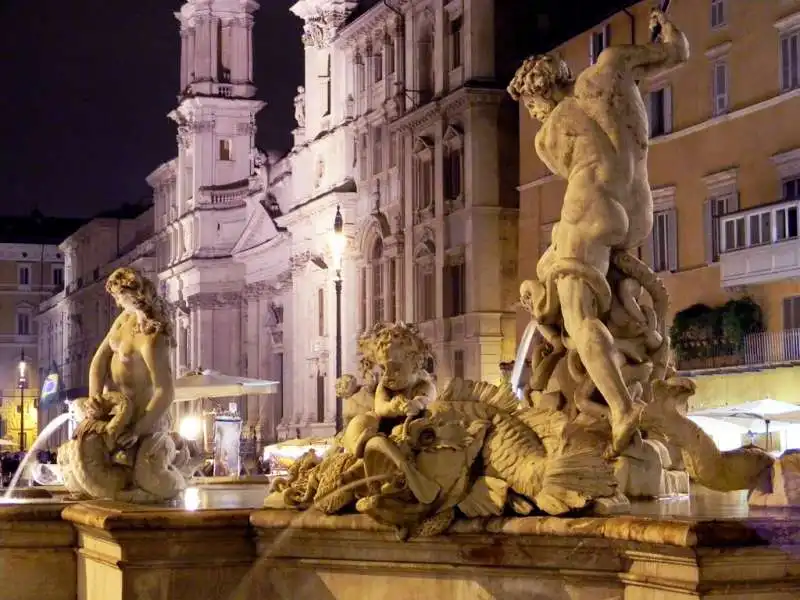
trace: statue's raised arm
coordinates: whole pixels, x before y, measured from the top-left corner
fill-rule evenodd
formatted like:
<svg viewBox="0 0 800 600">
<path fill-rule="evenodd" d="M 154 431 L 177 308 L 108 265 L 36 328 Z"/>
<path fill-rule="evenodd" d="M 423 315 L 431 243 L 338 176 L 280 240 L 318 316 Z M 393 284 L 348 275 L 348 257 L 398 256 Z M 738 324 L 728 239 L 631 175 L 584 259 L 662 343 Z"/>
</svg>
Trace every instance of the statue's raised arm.
<svg viewBox="0 0 800 600">
<path fill-rule="evenodd" d="M 655 41 L 646 44 L 636 45 L 620 45 L 610 46 L 603 51 L 598 58 L 597 64 L 602 67 L 610 67 L 616 70 L 630 71 L 631 75 L 636 79 L 645 78 L 662 70 L 673 67 L 688 61 L 690 53 L 688 39 L 666 16 L 660 9 L 653 9 L 650 15 L 649 28 L 651 32 L 658 32 Z"/>
</svg>

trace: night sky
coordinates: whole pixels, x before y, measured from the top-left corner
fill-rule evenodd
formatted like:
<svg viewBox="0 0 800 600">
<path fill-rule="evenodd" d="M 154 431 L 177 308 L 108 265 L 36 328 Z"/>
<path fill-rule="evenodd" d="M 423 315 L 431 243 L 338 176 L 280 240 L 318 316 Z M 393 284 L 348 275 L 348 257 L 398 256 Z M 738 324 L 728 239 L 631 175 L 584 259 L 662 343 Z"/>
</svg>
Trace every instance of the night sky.
<svg viewBox="0 0 800 600">
<path fill-rule="evenodd" d="M 31 0 L 0 0 L 2 89 L 0 96 L 0 214 L 27 214 L 36 208 L 48 216 L 85 216 L 144 199 L 151 193 L 144 178 L 158 165 L 176 155 L 175 126 L 165 115 L 175 107 L 179 81 L 179 24 L 172 14 L 183 3 L 179 0 L 53 0 L 42 3 Z M 289 12 L 290 0 L 262 0 L 254 28 L 255 76 L 259 98 L 268 102 L 260 115 L 257 144 L 264 149 L 289 150 L 293 120 L 293 95 L 302 78 L 303 50 L 301 40 L 302 22 Z"/>
<path fill-rule="evenodd" d="M 43 3 L 32 0 L 0 0 L 0 65 L 3 80 L 0 101 L 0 214 L 28 214 L 36 208 L 47 216 L 86 217 L 124 204 L 141 202 L 151 194 L 144 178 L 161 163 L 172 158 L 176 153 L 175 127 L 165 115 L 176 106 L 179 74 L 179 26 L 172 13 L 180 7 L 182 0 L 51 0 Z M 255 75 L 259 98 L 268 103 L 259 116 L 257 143 L 263 150 L 288 150 L 291 144 L 290 132 L 294 125 L 292 101 L 297 86 L 302 83 L 303 50 L 301 40 L 302 22 L 288 11 L 293 0 L 261 0 L 254 31 Z M 531 38 L 538 45 L 554 44 L 589 27 L 628 2 L 617 0 L 597 0 L 588 6 L 576 0 L 543 1 L 531 0 L 497 0 L 531 2 Z"/>
</svg>

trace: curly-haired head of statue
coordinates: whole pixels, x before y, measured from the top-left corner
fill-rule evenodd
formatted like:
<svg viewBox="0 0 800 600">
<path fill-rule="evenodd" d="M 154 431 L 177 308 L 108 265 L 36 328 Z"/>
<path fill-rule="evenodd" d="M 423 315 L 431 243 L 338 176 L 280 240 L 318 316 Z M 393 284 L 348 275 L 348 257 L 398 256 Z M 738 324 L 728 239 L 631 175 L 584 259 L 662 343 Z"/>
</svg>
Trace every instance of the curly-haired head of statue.
<svg viewBox="0 0 800 600">
<path fill-rule="evenodd" d="M 106 281 L 105 289 L 114 299 L 122 311 L 139 316 L 137 327 L 141 332 L 148 335 L 160 333 L 166 336 L 171 343 L 173 342 L 172 327 L 167 304 L 157 293 L 154 284 L 135 269 L 127 267 L 117 268 Z"/>
<path fill-rule="evenodd" d="M 383 324 L 371 331 L 369 343 L 372 361 L 381 370 L 381 381 L 384 386 L 393 390 L 402 390 L 414 384 L 424 375 L 424 367 L 426 362 L 432 355 L 431 347 L 421 336 L 416 326 L 408 323 L 399 322 Z"/>
<path fill-rule="evenodd" d="M 573 74 L 564 60 L 556 54 L 534 55 L 526 59 L 516 72 L 507 89 L 513 99 L 522 101 L 533 118 L 543 122 L 562 99 L 571 94 L 574 81 Z"/>
</svg>

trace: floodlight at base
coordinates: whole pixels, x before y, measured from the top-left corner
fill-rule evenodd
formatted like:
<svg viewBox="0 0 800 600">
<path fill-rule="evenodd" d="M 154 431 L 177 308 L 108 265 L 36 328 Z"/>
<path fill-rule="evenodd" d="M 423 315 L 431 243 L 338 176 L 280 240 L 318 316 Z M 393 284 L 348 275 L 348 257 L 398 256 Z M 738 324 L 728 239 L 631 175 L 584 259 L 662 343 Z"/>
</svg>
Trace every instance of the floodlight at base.
<svg viewBox="0 0 800 600">
<path fill-rule="evenodd" d="M 179 428 L 179 432 L 182 437 L 189 440 L 195 440 L 199 439 L 202 433 L 202 422 L 198 417 L 188 416 L 181 420 Z"/>
</svg>

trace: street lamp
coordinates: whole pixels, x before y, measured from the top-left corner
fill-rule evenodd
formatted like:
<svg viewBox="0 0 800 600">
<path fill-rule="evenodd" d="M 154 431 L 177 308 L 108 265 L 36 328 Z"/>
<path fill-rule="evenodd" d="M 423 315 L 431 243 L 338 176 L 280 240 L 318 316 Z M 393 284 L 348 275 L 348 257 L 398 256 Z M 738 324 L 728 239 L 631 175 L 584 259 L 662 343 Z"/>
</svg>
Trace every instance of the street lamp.
<svg viewBox="0 0 800 600">
<path fill-rule="evenodd" d="M 337 207 L 334 222 L 333 234 L 331 240 L 331 246 L 335 276 L 336 321 L 335 342 L 335 377 L 337 381 L 342 375 L 342 327 L 341 304 L 342 282 L 342 262 L 346 241 L 343 231 L 343 220 L 339 205 Z M 337 434 L 342 430 L 342 400 L 337 391 L 335 417 Z"/>
<path fill-rule="evenodd" d="M 20 415 L 20 436 L 19 441 L 20 451 L 25 452 L 25 421 L 24 398 L 24 390 L 28 388 L 27 371 L 27 364 L 25 357 L 24 350 L 21 350 L 20 361 L 18 367 L 18 387 L 20 391 L 20 405 L 19 409 Z"/>
</svg>

